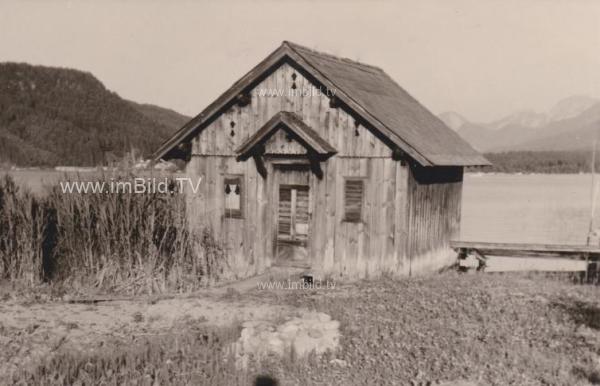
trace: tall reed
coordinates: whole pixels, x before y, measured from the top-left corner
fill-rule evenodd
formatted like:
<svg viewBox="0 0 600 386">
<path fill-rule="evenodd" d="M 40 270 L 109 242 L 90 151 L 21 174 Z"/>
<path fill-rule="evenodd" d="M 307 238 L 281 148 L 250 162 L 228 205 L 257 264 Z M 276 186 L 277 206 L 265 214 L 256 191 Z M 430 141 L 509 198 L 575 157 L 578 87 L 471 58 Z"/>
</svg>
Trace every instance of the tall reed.
<svg viewBox="0 0 600 386">
<path fill-rule="evenodd" d="M 64 193 L 59 186 L 52 186 L 45 197 L 37 197 L 20 189 L 10 177 L 6 176 L 0 180 L 0 276 L 6 279 L 34 284 L 44 281 L 82 286 L 91 286 L 119 292 L 161 292 L 167 290 L 188 290 L 216 278 L 210 276 L 220 271 L 214 267 L 222 262 L 223 250 L 208 229 L 198 234 L 190 232 L 187 222 L 184 197 L 180 194 L 166 194 L 155 192 L 136 194 L 126 192 L 105 194 L 97 193 Z M 108 176 L 100 176 L 99 181 L 108 182 Z M 120 176 L 124 180 L 133 176 Z"/>
<path fill-rule="evenodd" d="M 45 212 L 44 204 L 37 199 L 30 193 L 21 189 L 10 176 L 0 179 L 0 278 L 16 281 L 22 281 L 30 285 L 37 284 L 42 274 L 42 245 L 44 237 L 45 221 Z"/>
</svg>

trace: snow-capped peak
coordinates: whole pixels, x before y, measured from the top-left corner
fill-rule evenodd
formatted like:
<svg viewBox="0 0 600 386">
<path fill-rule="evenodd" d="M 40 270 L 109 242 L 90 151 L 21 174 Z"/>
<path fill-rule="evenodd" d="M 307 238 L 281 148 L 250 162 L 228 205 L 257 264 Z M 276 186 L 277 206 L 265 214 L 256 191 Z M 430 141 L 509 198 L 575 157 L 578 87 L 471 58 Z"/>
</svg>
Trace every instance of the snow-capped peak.
<svg viewBox="0 0 600 386">
<path fill-rule="evenodd" d="M 594 105 L 600 102 L 600 100 L 584 95 L 579 95 L 566 98 L 560 101 L 549 111 L 548 115 L 551 121 L 558 121 L 574 117 L 580 114 Z"/>
<path fill-rule="evenodd" d="M 491 123 L 489 125 L 490 128 L 496 130 L 504 128 L 508 126 L 517 126 L 529 128 L 535 128 L 540 127 L 544 125 L 548 122 L 548 118 L 546 114 L 540 113 L 530 110 L 525 110 L 510 115 L 506 117 Z"/>
<path fill-rule="evenodd" d="M 464 117 L 457 113 L 453 111 L 448 111 L 442 113 L 438 116 L 446 125 L 455 131 L 459 129 L 468 122 Z"/>
</svg>

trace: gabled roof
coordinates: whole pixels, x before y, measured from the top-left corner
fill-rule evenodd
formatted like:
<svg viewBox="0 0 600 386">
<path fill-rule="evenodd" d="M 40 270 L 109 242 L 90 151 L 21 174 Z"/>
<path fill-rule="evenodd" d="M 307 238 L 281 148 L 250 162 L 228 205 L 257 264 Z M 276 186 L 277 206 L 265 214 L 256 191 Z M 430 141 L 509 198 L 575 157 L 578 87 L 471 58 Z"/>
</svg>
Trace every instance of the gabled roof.
<svg viewBox="0 0 600 386">
<path fill-rule="evenodd" d="M 236 102 L 238 97 L 248 92 L 274 68 L 286 61 L 302 69 L 323 86 L 330 90 L 335 90 L 335 98 L 357 114 L 375 130 L 423 166 L 481 166 L 490 164 L 486 159 L 439 119 L 401 88 L 395 81 L 379 68 L 315 51 L 290 42 L 283 42 L 283 44 L 238 81 L 229 89 L 197 116 L 186 124 L 153 155 L 154 160 L 162 158 L 184 141 L 188 140 L 211 121 L 219 112 Z"/>
<path fill-rule="evenodd" d="M 311 128 L 295 113 L 282 111 L 275 114 L 271 119 L 249 138 L 235 151 L 238 156 L 238 160 L 244 160 L 250 157 L 256 148 L 267 140 L 278 130 L 283 129 L 294 135 L 307 149 L 323 157 L 331 156 L 337 152 L 335 148 L 322 138 Z"/>
</svg>

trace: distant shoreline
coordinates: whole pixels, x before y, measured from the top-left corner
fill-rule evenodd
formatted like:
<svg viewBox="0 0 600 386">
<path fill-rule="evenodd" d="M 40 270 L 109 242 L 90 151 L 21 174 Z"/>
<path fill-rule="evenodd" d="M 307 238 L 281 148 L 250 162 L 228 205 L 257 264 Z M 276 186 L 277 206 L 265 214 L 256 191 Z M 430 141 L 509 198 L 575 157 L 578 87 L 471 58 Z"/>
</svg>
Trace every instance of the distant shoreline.
<svg viewBox="0 0 600 386">
<path fill-rule="evenodd" d="M 491 162 L 493 166 L 483 169 L 472 168 L 467 170 L 473 170 L 485 172 L 526 173 L 557 174 L 570 174 L 591 173 L 592 151 L 580 149 L 581 150 L 563 151 L 512 151 L 488 153 L 484 153 L 484 156 Z M 600 157 L 596 157 L 596 170 L 600 170 Z"/>
<path fill-rule="evenodd" d="M 591 173 L 592 152 L 588 150 L 556 151 L 524 151 L 489 152 L 482 154 L 492 163 L 492 167 L 466 167 L 466 173 L 495 173 L 518 174 L 587 174 Z M 13 171 L 46 171 L 50 170 L 61 172 L 85 172 L 104 171 L 113 169 L 100 166 L 67 166 L 63 165 L 43 167 L 30 167 L 26 166 L 20 167 L 0 163 L 0 172 Z M 596 171 L 600 171 L 600 155 L 596 156 Z"/>
<path fill-rule="evenodd" d="M 579 173 L 570 173 L 566 172 L 556 173 L 532 172 L 493 172 L 471 171 L 465 171 L 464 176 L 467 178 L 492 177 L 530 177 L 549 176 L 547 177 L 556 176 L 578 176 L 587 177 L 591 179 L 591 172 Z"/>
</svg>

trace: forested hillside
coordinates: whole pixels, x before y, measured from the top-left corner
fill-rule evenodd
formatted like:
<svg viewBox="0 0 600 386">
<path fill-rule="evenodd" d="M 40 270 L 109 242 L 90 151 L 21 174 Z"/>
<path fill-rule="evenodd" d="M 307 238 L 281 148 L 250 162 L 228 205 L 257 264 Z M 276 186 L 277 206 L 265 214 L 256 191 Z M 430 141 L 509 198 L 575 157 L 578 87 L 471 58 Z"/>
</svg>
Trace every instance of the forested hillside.
<svg viewBox="0 0 600 386">
<path fill-rule="evenodd" d="M 117 158 L 134 148 L 146 155 L 153 151 L 173 132 L 186 122 L 188 118 L 173 111 L 150 105 L 142 105 L 128 101 L 106 89 L 102 83 L 91 74 L 76 70 L 38 66 L 18 63 L 0 63 L 0 164 L 23 166 L 43 166 L 70 165 L 87 166 L 104 164 L 109 160 Z"/>
</svg>

